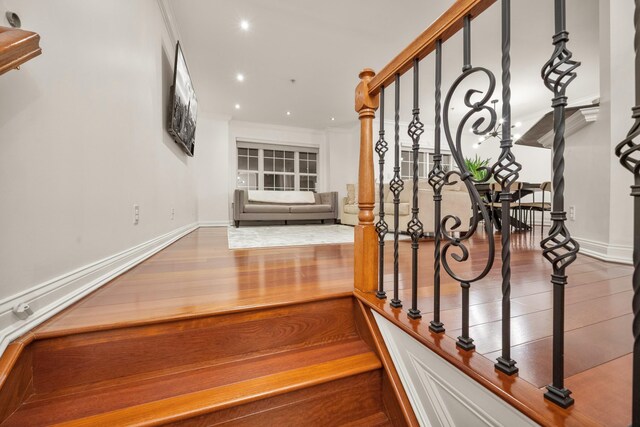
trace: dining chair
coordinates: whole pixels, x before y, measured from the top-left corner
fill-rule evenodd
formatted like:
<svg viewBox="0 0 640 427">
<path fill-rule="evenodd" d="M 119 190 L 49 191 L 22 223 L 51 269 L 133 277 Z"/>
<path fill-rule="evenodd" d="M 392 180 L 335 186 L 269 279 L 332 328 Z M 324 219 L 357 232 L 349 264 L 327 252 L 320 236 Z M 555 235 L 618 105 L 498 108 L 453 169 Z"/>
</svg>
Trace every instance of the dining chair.
<svg viewBox="0 0 640 427">
<path fill-rule="evenodd" d="M 545 201 L 545 195 L 547 192 L 551 195 L 551 182 L 547 181 L 540 184 L 540 189 L 542 193 L 542 202 L 535 202 L 535 191 L 533 194 L 533 202 L 522 203 L 522 207 L 527 213 L 527 218 L 532 231 L 535 226 L 535 212 L 541 212 L 541 234 L 545 233 L 544 232 L 544 222 L 545 212 L 551 212 L 551 203 Z"/>
<path fill-rule="evenodd" d="M 512 228 L 518 229 L 525 228 L 522 226 L 527 224 L 523 222 L 522 211 L 522 207 L 521 194 L 523 186 L 523 182 L 514 182 L 511 186 L 510 191 L 511 189 L 512 194 L 517 194 L 517 200 L 510 202 L 510 207 L 511 217 L 514 218 L 514 212 L 517 212 L 517 216 L 518 224 L 511 224 Z M 499 200 L 499 194 L 502 190 L 502 187 L 499 183 L 495 182 L 490 184 L 491 196 L 491 201 L 487 204 L 491 211 L 492 217 L 496 217 L 496 211 L 502 209 L 502 204 Z"/>
</svg>

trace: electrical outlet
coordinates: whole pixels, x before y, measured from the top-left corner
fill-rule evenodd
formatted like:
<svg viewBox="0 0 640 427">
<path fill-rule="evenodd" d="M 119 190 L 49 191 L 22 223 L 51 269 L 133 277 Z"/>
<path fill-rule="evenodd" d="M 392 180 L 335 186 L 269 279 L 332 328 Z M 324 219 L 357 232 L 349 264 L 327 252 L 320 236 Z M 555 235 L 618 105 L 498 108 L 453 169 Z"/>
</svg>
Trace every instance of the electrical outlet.
<svg viewBox="0 0 640 427">
<path fill-rule="evenodd" d="M 134 212 L 133 223 L 134 225 L 138 225 L 140 217 L 140 211 L 139 206 L 138 204 L 134 204 L 133 207 L 133 214 Z"/>
<path fill-rule="evenodd" d="M 13 312 L 19 319 L 24 320 L 28 318 L 29 316 L 33 314 L 33 311 L 29 305 L 25 303 L 21 303 L 17 305 L 12 309 Z"/>
<path fill-rule="evenodd" d="M 576 219 L 576 210 L 575 206 L 570 206 L 569 209 L 569 218 L 571 221 L 575 221 Z"/>
<path fill-rule="evenodd" d="M 175 210 L 173 207 L 171 210 L 171 220 L 174 220 L 175 216 Z"/>
</svg>

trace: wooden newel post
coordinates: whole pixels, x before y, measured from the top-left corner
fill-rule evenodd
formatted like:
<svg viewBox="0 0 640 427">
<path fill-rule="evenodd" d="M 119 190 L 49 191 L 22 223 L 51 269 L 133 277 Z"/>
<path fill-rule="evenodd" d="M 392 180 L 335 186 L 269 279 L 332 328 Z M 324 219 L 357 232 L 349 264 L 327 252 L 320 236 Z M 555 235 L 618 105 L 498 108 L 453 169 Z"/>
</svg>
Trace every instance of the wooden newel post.
<svg viewBox="0 0 640 427">
<path fill-rule="evenodd" d="M 375 292 L 377 288 L 378 254 L 378 239 L 374 223 L 375 193 L 373 153 L 373 120 L 379 104 L 378 94 L 373 97 L 369 96 L 369 83 L 375 74 L 373 70 L 366 68 L 359 75 L 361 80 L 356 89 L 355 96 L 355 109 L 358 113 L 361 125 L 360 137 L 359 172 L 358 184 L 359 224 L 355 226 L 354 284 L 355 288 L 363 292 Z"/>
</svg>

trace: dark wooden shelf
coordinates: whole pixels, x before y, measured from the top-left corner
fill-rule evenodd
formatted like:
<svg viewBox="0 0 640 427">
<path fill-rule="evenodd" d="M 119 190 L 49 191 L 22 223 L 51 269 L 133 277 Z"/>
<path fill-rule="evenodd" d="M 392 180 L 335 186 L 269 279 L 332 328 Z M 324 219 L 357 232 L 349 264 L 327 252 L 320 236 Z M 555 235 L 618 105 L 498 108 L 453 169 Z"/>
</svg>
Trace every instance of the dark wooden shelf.
<svg viewBox="0 0 640 427">
<path fill-rule="evenodd" d="M 0 27 L 0 75 L 17 68 L 29 60 L 41 54 L 41 49 L 39 45 L 40 39 L 39 34 L 32 32 L 14 28 Z"/>
</svg>

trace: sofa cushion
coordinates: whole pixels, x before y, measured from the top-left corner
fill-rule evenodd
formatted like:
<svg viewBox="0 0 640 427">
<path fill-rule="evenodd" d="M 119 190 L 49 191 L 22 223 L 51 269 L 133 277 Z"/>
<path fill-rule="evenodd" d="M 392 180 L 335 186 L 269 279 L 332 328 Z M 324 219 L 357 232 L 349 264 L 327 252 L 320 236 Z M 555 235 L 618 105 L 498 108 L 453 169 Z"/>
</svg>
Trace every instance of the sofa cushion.
<svg viewBox="0 0 640 427">
<path fill-rule="evenodd" d="M 344 205 L 343 212 L 349 214 L 357 214 L 359 213 L 359 209 L 358 205 L 352 204 L 350 205 Z"/>
<path fill-rule="evenodd" d="M 346 184 L 347 192 L 347 204 L 350 205 L 355 205 L 356 203 L 356 193 L 355 184 Z"/>
<path fill-rule="evenodd" d="M 314 205 L 300 205 L 290 206 L 290 213 L 308 213 L 329 212 L 333 211 L 331 205 L 325 204 L 318 204 Z"/>
<path fill-rule="evenodd" d="M 311 204 L 316 203 L 316 197 L 313 192 L 305 191 L 273 191 L 267 190 L 263 191 L 259 190 L 248 190 L 248 198 L 249 202 L 275 203 L 288 205 L 295 204 Z"/>
<path fill-rule="evenodd" d="M 399 214 L 400 216 L 409 215 L 410 210 L 410 206 L 409 203 L 399 203 Z M 386 202 L 388 203 L 384 203 L 385 214 L 388 214 L 393 215 L 394 211 L 394 203 L 390 203 Z"/>
<path fill-rule="evenodd" d="M 412 192 L 413 184 L 410 179 L 404 179 L 403 182 L 404 182 L 403 189 L 400 193 L 399 198 L 401 203 L 406 203 L 412 201 Z M 394 194 L 390 191 L 385 193 L 385 202 L 392 203 L 394 198 Z"/>
<path fill-rule="evenodd" d="M 249 213 L 290 213 L 290 205 L 268 204 L 244 204 L 244 212 Z"/>
<path fill-rule="evenodd" d="M 459 178 L 455 177 L 451 177 L 452 183 L 453 184 L 446 185 L 443 187 L 443 191 L 466 191 L 466 187 L 465 185 Z"/>
</svg>

